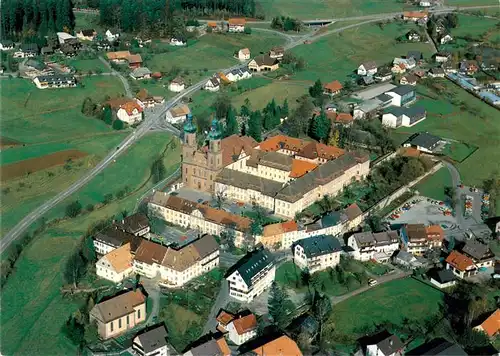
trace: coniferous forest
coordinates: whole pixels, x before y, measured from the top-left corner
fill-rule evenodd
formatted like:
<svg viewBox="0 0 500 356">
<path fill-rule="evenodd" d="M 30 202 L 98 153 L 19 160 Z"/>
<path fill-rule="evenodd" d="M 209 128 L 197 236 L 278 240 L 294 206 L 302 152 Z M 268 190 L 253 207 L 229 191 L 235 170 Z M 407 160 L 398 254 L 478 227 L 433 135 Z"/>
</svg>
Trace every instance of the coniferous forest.
<svg viewBox="0 0 500 356">
<path fill-rule="evenodd" d="M 75 25 L 75 18 L 73 12 L 73 5 L 71 0 L 1 0 L 1 38 L 6 39 L 18 40 L 29 38 L 42 38 L 48 34 L 60 31 L 65 31 L 69 32 L 73 30 Z"/>
</svg>

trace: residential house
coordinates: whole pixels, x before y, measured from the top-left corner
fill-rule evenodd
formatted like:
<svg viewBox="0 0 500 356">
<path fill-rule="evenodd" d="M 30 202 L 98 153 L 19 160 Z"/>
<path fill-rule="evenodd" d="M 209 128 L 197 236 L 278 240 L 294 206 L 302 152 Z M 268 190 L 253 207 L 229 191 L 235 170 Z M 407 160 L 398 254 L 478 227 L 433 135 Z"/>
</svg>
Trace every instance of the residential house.
<svg viewBox="0 0 500 356">
<path fill-rule="evenodd" d="M 419 42 L 421 41 L 421 37 L 419 33 L 418 32 L 414 30 L 410 30 L 406 35 L 407 40 L 413 42 Z"/>
<path fill-rule="evenodd" d="M 297 222 L 291 220 L 285 222 L 267 225 L 263 227 L 262 235 L 257 242 L 263 244 L 267 248 L 271 250 L 284 250 L 290 248 L 294 242 L 300 238 L 301 236 Z"/>
<path fill-rule="evenodd" d="M 268 289 L 274 281 L 276 268 L 273 256 L 262 246 L 258 246 L 257 248 L 249 252 L 227 271 L 226 278 L 229 284 L 229 295 L 239 301 L 248 303 Z"/>
<path fill-rule="evenodd" d="M 115 113 L 117 118 L 127 124 L 132 125 L 141 121 L 142 121 L 143 117 L 142 112 L 143 114 L 144 109 L 139 103 L 137 99 L 131 99 L 123 97 L 122 98 L 118 98 L 107 101 L 107 104 L 112 108 Z"/>
<path fill-rule="evenodd" d="M 231 356 L 231 351 L 224 337 L 213 337 L 210 335 L 209 339 L 201 343 L 197 343 L 196 346 L 192 347 L 181 356 Z"/>
<path fill-rule="evenodd" d="M 251 314 L 235 316 L 228 324 L 226 328 L 228 337 L 233 343 L 237 345 L 241 345 L 249 340 L 253 338 L 257 335 L 257 320 L 255 314 L 249 313 Z"/>
<path fill-rule="evenodd" d="M 97 33 L 94 29 L 85 29 L 76 33 L 76 37 L 81 40 L 89 41 L 93 41 Z"/>
<path fill-rule="evenodd" d="M 334 96 L 340 93 L 343 87 L 341 83 L 337 80 L 324 84 L 323 87 L 324 91 L 323 92 L 324 95 L 333 96 Z"/>
<path fill-rule="evenodd" d="M 13 41 L 4 39 L 5 40 L 0 40 L 0 50 L 2 51 L 6 51 L 13 50 L 14 48 L 14 43 Z"/>
<path fill-rule="evenodd" d="M 397 63 L 396 65 L 395 63 L 391 69 L 391 72 L 395 74 L 400 74 L 405 73 L 407 68 L 405 64 L 403 63 Z"/>
<path fill-rule="evenodd" d="M 181 77 L 176 77 L 170 82 L 169 86 L 169 90 L 173 92 L 180 92 L 184 90 L 185 88 L 185 82 L 183 78 Z"/>
<path fill-rule="evenodd" d="M 423 266 L 423 264 L 412 254 L 404 250 L 400 250 L 393 256 L 392 260 L 394 264 L 408 268 L 417 268 Z"/>
<path fill-rule="evenodd" d="M 133 265 L 134 273 L 142 275 L 148 278 L 153 278 L 157 277 L 160 273 L 161 265 L 166 254 L 168 249 L 167 247 L 151 241 L 142 239 L 134 257 Z"/>
<path fill-rule="evenodd" d="M 187 41 L 185 39 L 172 37 L 170 40 L 170 45 L 175 46 L 185 46 L 187 45 Z"/>
<path fill-rule="evenodd" d="M 278 69 L 279 67 L 279 63 L 278 59 L 270 57 L 269 55 L 259 55 L 253 59 L 249 62 L 248 67 L 251 71 L 257 72 L 264 71 L 274 71 Z"/>
<path fill-rule="evenodd" d="M 373 76 L 362 76 L 360 80 L 360 83 L 363 85 L 367 86 L 375 83 Z"/>
<path fill-rule="evenodd" d="M 482 323 L 474 328 L 474 330 L 478 331 L 483 332 L 489 337 L 493 339 L 494 338 L 500 335 L 500 308 L 494 312 Z"/>
<path fill-rule="evenodd" d="M 16 58 L 31 58 L 37 56 L 39 53 L 39 48 L 37 44 L 33 43 L 30 43 L 26 44 L 22 44 L 20 48 L 14 52 L 13 57 Z"/>
<path fill-rule="evenodd" d="M 442 33 L 444 34 L 440 34 L 438 38 L 438 42 L 442 45 L 443 45 L 452 41 L 453 41 L 453 37 L 449 34 Z"/>
<path fill-rule="evenodd" d="M 237 58 L 242 61 L 249 60 L 250 58 L 250 50 L 247 48 L 243 48 L 238 51 Z"/>
<path fill-rule="evenodd" d="M 445 270 L 441 270 L 437 271 L 430 276 L 430 282 L 438 287 L 438 288 L 442 289 L 451 287 L 455 285 L 456 283 L 456 278 L 454 272 L 449 269 L 443 269 Z"/>
<path fill-rule="evenodd" d="M 183 104 L 176 105 L 178 106 L 173 107 L 166 112 L 166 121 L 170 123 L 177 123 L 184 122 L 191 113 L 189 108 L 187 105 Z"/>
<path fill-rule="evenodd" d="M 248 347 L 254 348 L 249 350 L 251 355 L 260 356 L 276 356 L 280 355 L 287 356 L 303 356 L 301 351 L 294 340 L 285 335 L 274 337 L 269 341 L 270 337 L 266 335 L 258 339 Z"/>
<path fill-rule="evenodd" d="M 241 80 L 243 75 L 242 71 L 239 69 L 237 68 L 230 71 L 225 75 L 227 79 L 231 82 L 235 82 Z"/>
<path fill-rule="evenodd" d="M 133 255 L 136 251 L 142 239 L 139 237 L 119 229 L 115 224 L 97 233 L 93 238 L 93 242 L 94 248 L 98 255 L 105 255 L 114 250 L 130 242 L 130 250 Z"/>
<path fill-rule="evenodd" d="M 439 63 L 444 63 L 450 61 L 452 57 L 452 54 L 449 52 L 439 52 L 434 55 L 434 57 L 436 62 Z"/>
<path fill-rule="evenodd" d="M 475 74 L 479 71 L 479 67 L 476 61 L 472 60 L 464 60 L 460 62 L 459 67 L 460 72 L 464 73 L 468 75 L 473 75 Z"/>
<path fill-rule="evenodd" d="M 127 62 L 128 59 L 131 55 L 132 54 L 128 51 L 117 51 L 115 52 L 108 52 L 107 51 L 106 56 L 108 60 L 118 64 Z"/>
<path fill-rule="evenodd" d="M 230 18 L 228 21 L 228 32 L 235 33 L 240 33 L 244 32 L 246 21 L 244 18 Z"/>
<path fill-rule="evenodd" d="M 277 46 L 270 49 L 269 54 L 270 57 L 275 59 L 282 60 L 284 56 L 285 50 L 283 46 Z"/>
<path fill-rule="evenodd" d="M 131 54 L 127 59 L 128 64 L 129 68 L 133 69 L 140 68 L 142 65 L 143 60 L 140 54 Z"/>
<path fill-rule="evenodd" d="M 365 232 L 355 233 L 348 238 L 348 246 L 353 249 L 353 256 L 355 260 L 368 261 L 374 259 L 380 261 L 387 261 L 394 252 L 399 249 L 399 237 L 397 231 L 386 231 L 377 233 L 369 232 Z"/>
<path fill-rule="evenodd" d="M 98 277 L 109 280 L 115 283 L 121 282 L 133 273 L 133 257 L 130 250 L 130 243 L 127 243 L 113 250 L 102 257 L 96 262 L 96 273 Z"/>
<path fill-rule="evenodd" d="M 135 213 L 131 215 L 126 217 L 121 220 L 115 222 L 115 226 L 125 232 L 137 236 L 145 237 L 150 231 L 149 219 L 145 214 L 141 213 Z"/>
<path fill-rule="evenodd" d="M 219 235 L 223 232 L 231 232 L 235 234 L 235 238 L 234 242 L 237 248 L 243 245 L 244 240 L 247 236 L 251 222 L 249 218 L 233 214 L 221 209 L 216 209 L 204 204 L 198 204 L 176 196 L 171 196 L 162 192 L 156 192 L 149 204 L 149 209 L 152 214 L 166 221 L 185 227 L 197 230 L 202 234 L 207 233 Z"/>
<path fill-rule="evenodd" d="M 380 109 L 383 107 L 383 103 L 380 100 L 376 99 L 371 99 L 365 101 L 360 104 L 355 106 L 353 110 L 353 116 L 355 120 L 358 119 L 363 119 L 369 117 L 373 115 Z M 390 104 L 392 101 L 392 97 L 388 97 L 390 98 Z"/>
<path fill-rule="evenodd" d="M 423 21 L 427 22 L 429 15 L 430 14 L 426 11 L 407 11 L 403 12 L 403 20 L 408 21 L 418 22 L 419 21 Z"/>
<path fill-rule="evenodd" d="M 203 88 L 208 91 L 213 92 L 219 91 L 220 87 L 220 83 L 218 79 L 214 75 L 213 77 L 209 79 L 206 83 Z"/>
<path fill-rule="evenodd" d="M 405 74 L 400 80 L 400 84 L 403 85 L 408 85 L 415 86 L 417 83 L 417 79 L 416 75 L 412 74 Z"/>
<path fill-rule="evenodd" d="M 384 331 L 370 338 L 374 340 L 372 344 L 366 345 L 366 356 L 401 356 L 404 354 L 404 350 L 405 346 L 401 340 L 397 336 Z"/>
<path fill-rule="evenodd" d="M 334 114 L 332 118 L 333 119 L 332 122 L 334 124 L 339 124 L 345 126 L 351 126 L 354 121 L 354 119 L 352 115 L 348 113 L 334 113 Z"/>
<path fill-rule="evenodd" d="M 421 79 L 426 77 L 427 73 L 427 71 L 422 69 L 418 69 L 413 72 L 413 73 L 417 78 Z"/>
<path fill-rule="evenodd" d="M 477 269 L 472 259 L 457 251 L 453 250 L 446 259 L 446 269 L 452 270 L 455 275 L 462 279 L 477 274 Z"/>
<path fill-rule="evenodd" d="M 422 152 L 429 153 L 433 153 L 443 142 L 440 137 L 435 136 L 430 134 L 426 132 L 422 132 L 420 133 L 416 133 L 409 137 L 408 140 L 403 143 L 403 147 L 410 147 L 415 148 Z"/>
<path fill-rule="evenodd" d="M 406 57 L 408 59 L 412 58 L 416 62 L 418 63 L 419 61 L 423 60 L 423 56 L 422 52 L 413 50 L 409 51 L 408 50 Z M 411 67 L 410 69 L 412 69 Z"/>
<path fill-rule="evenodd" d="M 58 32 L 56 33 L 58 40 L 59 44 L 61 45 L 65 43 L 68 43 L 72 44 L 77 38 L 74 36 L 68 33 L 64 32 Z"/>
<path fill-rule="evenodd" d="M 252 74 L 248 68 L 249 67 L 243 66 L 245 67 L 240 67 L 239 69 L 241 73 L 241 79 L 247 79 L 252 77 Z"/>
<path fill-rule="evenodd" d="M 403 64 L 405 70 L 414 69 L 417 64 L 417 59 L 413 57 L 413 56 L 417 56 L 418 58 L 420 52 L 420 56 L 421 56 L 421 52 L 411 51 L 408 53 L 412 56 L 409 57 L 403 58 L 398 57 L 394 58 L 393 63 L 393 65 Z"/>
<path fill-rule="evenodd" d="M 59 52 L 69 58 L 74 57 L 77 55 L 78 51 L 77 47 L 69 43 L 64 42 L 66 43 L 61 44 L 59 48 Z"/>
<path fill-rule="evenodd" d="M 134 353 L 140 356 L 169 356 L 169 351 L 167 339 L 168 334 L 164 324 L 160 324 L 151 328 L 148 328 L 142 331 L 134 337 L 132 345 L 132 349 Z"/>
<path fill-rule="evenodd" d="M 135 69 L 130 73 L 130 75 L 131 77 L 136 80 L 150 79 L 151 77 L 152 72 L 146 67 L 140 67 Z"/>
<path fill-rule="evenodd" d="M 151 96 L 149 95 L 147 90 L 143 88 L 136 94 L 136 98 L 139 102 L 140 105 L 144 108 L 150 108 L 163 104 L 165 100 L 164 97 L 160 96 Z"/>
<path fill-rule="evenodd" d="M 191 280 L 200 276 L 216 268 L 219 264 L 219 246 L 215 239 L 212 235 L 206 234 L 201 237 L 181 247 L 169 246 L 161 263 L 160 270 L 162 281 L 161 283 L 170 287 L 181 287 Z"/>
<path fill-rule="evenodd" d="M 300 240 L 294 243 L 292 248 L 294 263 L 302 269 L 307 270 L 310 274 L 329 268 L 334 268 L 340 261 L 340 256 L 342 249 L 338 239 L 331 235 L 321 235 Z"/>
<path fill-rule="evenodd" d="M 429 77 L 436 78 L 444 78 L 445 76 L 445 72 L 443 68 L 431 68 L 428 73 L 429 73 Z"/>
<path fill-rule="evenodd" d="M 374 79 L 379 82 L 383 82 L 390 81 L 392 78 L 392 71 L 389 69 L 384 67 L 384 68 L 379 69 L 379 71 L 374 75 Z"/>
<path fill-rule="evenodd" d="M 362 63 L 359 67 L 358 66 L 357 73 L 358 75 L 367 76 L 372 76 L 376 74 L 378 69 L 376 64 L 375 61 L 370 61 Z"/>
<path fill-rule="evenodd" d="M 119 38 L 119 33 L 117 33 L 113 34 L 109 29 L 105 32 L 106 39 L 111 43 L 115 41 Z"/>
<path fill-rule="evenodd" d="M 441 356 L 469 356 L 458 344 L 450 342 L 446 340 L 441 338 L 437 338 L 430 341 L 421 345 L 416 348 L 406 352 L 406 356 L 426 356 L 430 355 Z"/>
<path fill-rule="evenodd" d="M 444 236 L 444 232 L 439 225 L 435 225 L 427 227 L 423 224 L 407 224 L 401 231 L 401 238 L 405 250 L 415 255 L 421 255 L 431 248 L 437 248 L 441 247 Z"/>
<path fill-rule="evenodd" d="M 55 88 L 61 88 L 76 87 L 76 80 L 73 75 L 59 74 L 53 74 L 51 75 L 44 75 L 35 77 L 33 81 L 38 89 Z"/>
<path fill-rule="evenodd" d="M 415 101 L 416 101 L 416 91 L 414 87 L 409 85 L 402 85 L 404 86 L 399 86 L 385 93 L 386 94 L 392 97 L 392 105 L 401 107 L 402 106 L 406 106 Z"/>
<path fill-rule="evenodd" d="M 217 328 L 216 326 L 217 331 L 222 332 L 220 333 L 226 334 L 227 332 L 227 327 L 230 322 L 237 316 L 233 314 L 222 309 L 221 309 L 218 314 L 216 318 L 217 324 Z"/>
<path fill-rule="evenodd" d="M 465 246 L 463 247 L 461 252 L 466 256 L 472 259 L 474 263 L 477 268 L 484 268 L 493 267 L 495 260 L 495 256 L 491 250 L 490 250 L 489 246 L 476 240 L 467 240 Z"/>
<path fill-rule="evenodd" d="M 90 312 L 90 322 L 96 322 L 99 335 L 102 339 L 106 340 L 118 336 L 135 327 L 146 320 L 146 298 L 140 289 L 133 291 L 128 291 L 101 302 L 95 305 Z"/>
</svg>

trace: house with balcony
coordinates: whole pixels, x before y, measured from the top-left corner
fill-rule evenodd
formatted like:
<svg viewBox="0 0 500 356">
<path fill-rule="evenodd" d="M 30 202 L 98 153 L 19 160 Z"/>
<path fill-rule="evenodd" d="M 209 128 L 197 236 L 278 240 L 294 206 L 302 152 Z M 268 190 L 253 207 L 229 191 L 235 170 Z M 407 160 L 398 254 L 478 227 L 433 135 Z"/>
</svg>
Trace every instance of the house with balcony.
<svg viewBox="0 0 500 356">
<path fill-rule="evenodd" d="M 274 280 L 276 268 L 274 259 L 270 252 L 261 245 L 255 249 L 248 253 L 227 271 L 226 278 L 229 284 L 229 295 L 234 298 L 242 302 L 250 302 L 256 297 L 263 293 L 265 290 L 269 289 Z"/>
<path fill-rule="evenodd" d="M 335 267 L 340 261 L 340 257 L 342 249 L 338 239 L 331 235 L 322 235 L 300 240 L 294 243 L 292 248 L 294 263 L 303 270 L 307 270 L 311 274 L 316 272 Z"/>
<path fill-rule="evenodd" d="M 253 338 L 257 335 L 257 320 L 255 315 L 251 313 L 248 314 L 235 316 L 227 325 L 226 329 L 227 331 L 227 336 L 233 343 L 237 345 L 241 345 L 249 340 Z"/>
<path fill-rule="evenodd" d="M 399 249 L 399 234 L 395 231 L 387 231 L 375 233 L 367 231 L 354 234 L 348 238 L 348 246 L 353 249 L 352 254 L 355 260 L 366 261 L 372 260 L 383 261 L 387 261 L 395 251 Z"/>
<path fill-rule="evenodd" d="M 435 248 L 441 248 L 444 237 L 444 232 L 440 225 L 434 225 L 426 226 L 423 224 L 409 224 L 401 229 L 401 238 L 404 249 L 411 254 L 419 256 L 424 254 L 427 250 Z"/>
<path fill-rule="evenodd" d="M 488 245 L 482 243 L 476 240 L 467 240 L 461 252 L 472 260 L 477 268 L 484 268 L 493 267 L 495 262 L 495 255 L 491 250 Z"/>
<path fill-rule="evenodd" d="M 143 356 L 169 356 L 169 349 L 167 339 L 167 331 L 164 325 L 165 324 L 161 324 L 147 329 L 140 332 L 133 340 L 132 349 L 136 355 Z"/>
<path fill-rule="evenodd" d="M 472 276 L 477 274 L 477 269 L 472 259 L 457 251 L 453 250 L 446 259 L 446 269 L 450 270 L 457 276 L 462 279 Z"/>
<path fill-rule="evenodd" d="M 127 291 L 100 302 L 94 306 L 90 312 L 89 318 L 91 323 L 94 322 L 97 324 L 97 329 L 100 337 L 105 340 L 118 336 L 135 327 L 146 320 L 146 298 L 139 288 L 134 291 Z"/>
</svg>

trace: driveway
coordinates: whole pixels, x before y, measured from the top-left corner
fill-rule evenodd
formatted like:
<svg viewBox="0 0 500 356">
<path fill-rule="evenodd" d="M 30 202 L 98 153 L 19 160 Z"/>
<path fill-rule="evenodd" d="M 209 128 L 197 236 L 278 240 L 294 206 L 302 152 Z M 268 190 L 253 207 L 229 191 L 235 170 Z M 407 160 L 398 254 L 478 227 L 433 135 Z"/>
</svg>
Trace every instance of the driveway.
<svg viewBox="0 0 500 356">
<path fill-rule="evenodd" d="M 202 335 L 206 335 L 211 331 L 215 332 L 217 324 L 216 318 L 218 313 L 220 309 L 224 308 L 230 300 L 229 295 L 229 290 L 227 280 L 223 279 L 221 287 L 214 303 L 212 307 L 203 330 Z"/>
</svg>

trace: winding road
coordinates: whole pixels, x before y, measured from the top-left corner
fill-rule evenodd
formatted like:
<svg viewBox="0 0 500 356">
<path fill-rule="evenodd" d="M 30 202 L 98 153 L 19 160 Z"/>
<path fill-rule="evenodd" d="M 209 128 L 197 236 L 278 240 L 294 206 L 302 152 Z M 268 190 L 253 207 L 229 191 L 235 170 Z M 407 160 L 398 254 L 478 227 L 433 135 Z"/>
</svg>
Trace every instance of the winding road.
<svg viewBox="0 0 500 356">
<path fill-rule="evenodd" d="M 138 140 L 157 125 L 165 127 L 164 119 L 166 112 L 183 98 L 199 90 L 205 83 L 208 78 L 205 78 L 164 103 L 163 107 L 146 114 L 144 122 L 134 131 L 128 136 L 100 162 L 83 176 L 64 191 L 59 193 L 28 214 L 6 234 L 0 239 L 0 253 L 4 253 L 9 246 L 21 236 L 30 226 L 51 209 L 69 197 L 85 185 L 95 177 Z M 308 34 L 297 38 L 293 36 L 284 47 L 288 50 L 304 43 L 305 40 L 313 41 L 333 33 L 337 33 L 367 23 L 392 18 L 396 16 L 401 16 L 403 12 L 396 12 L 355 17 L 329 19 L 333 21 L 358 20 L 367 20 L 357 24 L 354 24 L 331 30 L 315 36 L 315 33 Z M 132 94 L 127 81 L 122 75 L 110 68 L 112 72 L 122 80 L 128 96 Z M 438 13 L 447 13 L 457 9 L 449 7 L 429 12 Z M 241 63 L 221 71 L 226 73 L 245 64 Z M 467 7 L 467 9 L 475 9 L 496 7 L 496 5 L 491 6 L 479 6 Z M 175 134 L 180 134 L 178 130 L 171 126 L 171 132 Z M 103 58 L 99 59 L 105 62 Z"/>
</svg>

